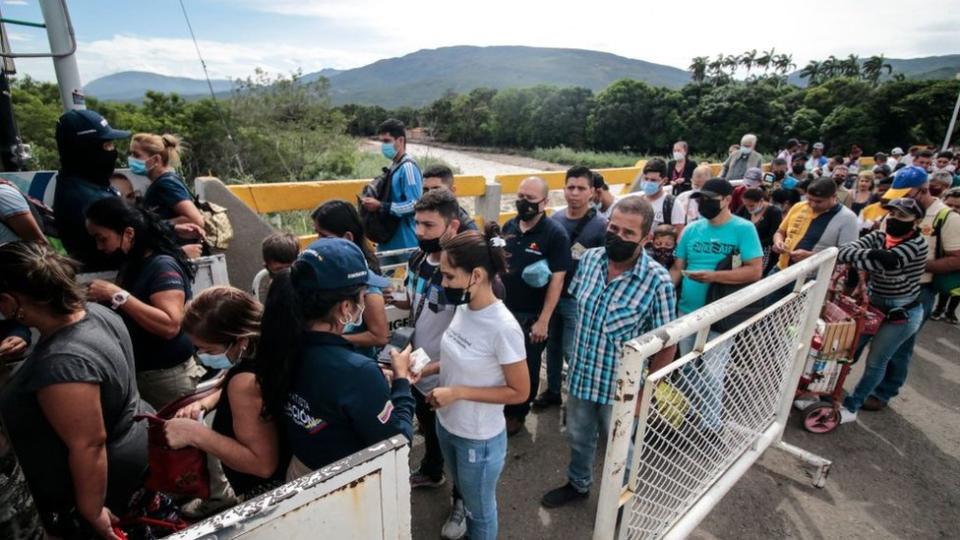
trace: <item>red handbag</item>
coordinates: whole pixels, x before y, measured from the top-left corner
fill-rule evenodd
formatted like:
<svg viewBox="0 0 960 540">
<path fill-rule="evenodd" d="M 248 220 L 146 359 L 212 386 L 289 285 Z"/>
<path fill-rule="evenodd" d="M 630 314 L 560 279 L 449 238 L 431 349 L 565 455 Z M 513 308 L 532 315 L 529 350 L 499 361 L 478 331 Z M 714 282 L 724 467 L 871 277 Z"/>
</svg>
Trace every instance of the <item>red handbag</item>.
<svg viewBox="0 0 960 540">
<path fill-rule="evenodd" d="M 164 430 L 164 423 L 174 416 L 179 409 L 205 397 L 216 391 L 218 387 L 212 387 L 200 392 L 183 397 L 167 405 L 155 414 L 144 414 L 135 416 L 135 420 L 147 420 L 149 424 L 148 429 L 148 472 L 145 484 L 146 488 L 172 495 L 188 496 L 204 499 L 209 497 L 210 492 L 206 453 L 198 448 L 188 447 L 174 450 L 167 445 Z"/>
</svg>

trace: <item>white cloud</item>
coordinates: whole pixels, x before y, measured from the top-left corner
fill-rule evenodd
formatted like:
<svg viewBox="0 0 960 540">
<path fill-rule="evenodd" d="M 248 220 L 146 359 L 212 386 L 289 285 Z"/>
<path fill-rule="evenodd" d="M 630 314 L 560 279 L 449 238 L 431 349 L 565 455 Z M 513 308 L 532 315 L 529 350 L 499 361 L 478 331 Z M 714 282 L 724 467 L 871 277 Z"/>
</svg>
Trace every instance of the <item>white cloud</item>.
<svg viewBox="0 0 960 540">
<path fill-rule="evenodd" d="M 84 81 L 89 81 L 110 73 L 129 70 L 148 71 L 166 75 L 199 78 L 203 78 L 203 71 L 192 41 L 188 39 L 156 38 L 146 38 L 123 35 L 116 35 L 109 39 L 87 42 L 79 41 L 77 55 L 79 68 Z M 242 44 L 200 40 L 199 46 L 212 78 L 233 78 L 250 76 L 259 67 L 271 73 L 290 73 L 300 69 L 307 73 L 347 62 L 353 65 L 374 61 L 375 57 L 350 57 L 351 52 L 313 47 L 305 48 L 290 44 L 246 42 Z"/>
</svg>

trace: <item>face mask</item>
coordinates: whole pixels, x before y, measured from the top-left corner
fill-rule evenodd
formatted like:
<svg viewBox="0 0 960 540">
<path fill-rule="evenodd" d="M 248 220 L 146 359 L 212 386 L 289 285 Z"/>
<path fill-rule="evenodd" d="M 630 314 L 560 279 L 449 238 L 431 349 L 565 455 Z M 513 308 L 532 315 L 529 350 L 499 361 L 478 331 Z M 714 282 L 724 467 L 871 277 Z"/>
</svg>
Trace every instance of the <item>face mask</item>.
<svg viewBox="0 0 960 540">
<path fill-rule="evenodd" d="M 436 253 L 441 251 L 441 242 L 439 237 L 432 239 L 418 239 L 418 244 L 420 249 L 425 253 Z"/>
<path fill-rule="evenodd" d="M 131 171 L 135 174 L 143 176 L 147 175 L 148 171 L 146 167 L 145 161 L 132 157 L 128 157 L 128 165 Z"/>
<path fill-rule="evenodd" d="M 673 256 L 674 250 L 673 248 L 652 248 L 649 253 L 651 257 L 660 262 L 668 261 Z"/>
<path fill-rule="evenodd" d="M 711 220 L 720 214 L 721 210 L 721 203 L 719 200 L 707 199 L 700 199 L 698 202 L 698 207 L 700 215 L 705 218 Z"/>
<path fill-rule="evenodd" d="M 382 155 L 388 159 L 392 160 L 396 157 L 397 152 L 393 144 L 394 143 L 390 143 L 384 142 L 381 146 L 381 151 Z"/>
<path fill-rule="evenodd" d="M 800 175 L 804 174 L 805 170 L 805 164 L 799 163 L 801 164 L 796 164 L 792 166 L 792 171 L 794 175 Z"/>
<path fill-rule="evenodd" d="M 673 156 L 674 160 L 679 161 L 684 159 L 686 155 L 685 152 L 673 152 Z"/>
<path fill-rule="evenodd" d="M 525 284 L 533 288 L 543 288 L 549 283 L 552 273 L 545 258 L 535 263 L 526 266 L 521 273 L 521 278 Z"/>
<path fill-rule="evenodd" d="M 748 210 L 750 214 L 755 215 L 763 211 L 763 205 L 761 204 L 762 205 L 758 205 L 751 210 Z"/>
<path fill-rule="evenodd" d="M 611 261 L 618 262 L 623 262 L 629 260 L 634 254 L 639 246 L 639 242 L 632 242 L 624 240 L 617 235 L 611 232 L 607 232 L 605 236 L 605 249 L 608 257 Z"/>
<path fill-rule="evenodd" d="M 470 303 L 471 295 L 468 289 L 472 286 L 472 279 L 468 283 L 467 287 L 463 288 L 449 287 L 443 287 L 444 295 L 448 303 L 457 306 Z"/>
<path fill-rule="evenodd" d="M 226 348 L 223 353 L 215 354 L 198 353 L 197 356 L 198 361 L 203 365 L 212 369 L 218 370 L 227 369 L 233 366 L 233 363 L 228 356 L 227 351 L 234 346 L 232 344 Z M 242 356 L 243 351 L 242 348 L 238 357 Z"/>
<path fill-rule="evenodd" d="M 98 184 L 108 185 L 110 176 L 113 174 L 115 167 L 118 154 L 117 150 L 106 151 L 101 149 L 100 151 L 90 157 L 91 162 L 89 168 L 90 172 L 94 177 L 86 179 Z"/>
<path fill-rule="evenodd" d="M 887 220 L 886 227 L 886 231 L 888 235 L 897 238 L 903 237 L 904 236 L 914 229 L 914 223 L 891 218 Z"/>
<path fill-rule="evenodd" d="M 516 206 L 518 215 L 522 221 L 527 221 L 531 220 L 541 213 L 539 206 L 539 202 L 535 203 L 524 199 L 516 199 Z"/>
<path fill-rule="evenodd" d="M 787 174 L 783 171 L 777 171 L 773 173 L 775 181 L 776 180 L 783 180 Z"/>
<path fill-rule="evenodd" d="M 590 203 L 591 208 L 595 210 L 597 212 L 601 212 L 602 210 L 602 205 L 603 204 L 598 201 L 594 201 Z"/>
<path fill-rule="evenodd" d="M 747 188 L 755 188 L 760 187 L 762 181 L 750 179 L 745 179 L 744 178 L 743 183 Z"/>
<path fill-rule="evenodd" d="M 641 184 L 641 189 L 644 194 L 648 196 L 655 195 L 660 189 L 660 184 L 657 182 L 644 180 Z"/>
<path fill-rule="evenodd" d="M 752 152 L 752 148 L 748 147 L 741 147 L 740 149 L 740 153 L 745 156 L 750 154 Z"/>
<path fill-rule="evenodd" d="M 350 320 L 345 323 L 345 326 L 358 327 L 363 323 L 363 315 L 365 308 L 365 304 L 360 303 L 358 307 L 358 310 L 355 316 Z"/>
<path fill-rule="evenodd" d="M 943 187 L 930 185 L 928 188 L 929 194 L 934 197 L 939 197 L 942 195 L 945 190 Z"/>
</svg>

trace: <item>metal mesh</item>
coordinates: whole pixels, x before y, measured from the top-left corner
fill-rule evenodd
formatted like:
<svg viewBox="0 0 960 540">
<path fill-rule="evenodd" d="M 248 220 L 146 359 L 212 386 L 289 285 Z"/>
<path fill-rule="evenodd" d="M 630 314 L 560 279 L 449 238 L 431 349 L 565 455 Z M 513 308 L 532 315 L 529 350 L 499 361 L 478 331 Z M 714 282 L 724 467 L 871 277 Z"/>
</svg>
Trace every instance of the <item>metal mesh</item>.
<svg viewBox="0 0 960 540">
<path fill-rule="evenodd" d="M 808 314 L 809 288 L 782 304 L 769 308 L 743 327 L 723 336 L 711 335 L 701 355 L 694 351 L 674 364 L 671 371 L 657 380 L 647 379 L 644 395 L 651 392 L 649 408 L 633 452 L 636 471 L 629 476 L 633 495 L 626 504 L 620 538 L 658 538 L 678 521 L 710 487 L 774 422 L 795 358 L 803 320 Z"/>
</svg>

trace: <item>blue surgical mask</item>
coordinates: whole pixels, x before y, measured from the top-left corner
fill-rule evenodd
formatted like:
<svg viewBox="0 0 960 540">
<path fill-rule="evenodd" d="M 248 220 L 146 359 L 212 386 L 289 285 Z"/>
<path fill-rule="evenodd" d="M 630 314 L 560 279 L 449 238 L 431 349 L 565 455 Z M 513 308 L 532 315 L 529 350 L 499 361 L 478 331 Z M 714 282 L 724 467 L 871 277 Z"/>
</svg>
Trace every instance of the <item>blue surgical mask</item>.
<svg viewBox="0 0 960 540">
<path fill-rule="evenodd" d="M 743 146 L 740 149 L 740 153 L 744 155 L 748 155 L 752 152 L 752 148 Z"/>
<path fill-rule="evenodd" d="M 660 184 L 657 182 L 643 180 L 641 184 L 641 189 L 645 195 L 650 196 L 655 195 L 660 189 Z"/>
<path fill-rule="evenodd" d="M 198 353 L 197 358 L 201 364 L 212 369 L 220 370 L 229 368 L 234 365 L 225 352 L 218 354 L 210 354 Z"/>
<path fill-rule="evenodd" d="M 143 176 L 147 175 L 147 170 L 146 166 L 145 161 L 131 156 L 132 157 L 128 157 L 128 166 L 133 173 L 139 175 Z"/>
<path fill-rule="evenodd" d="M 388 159 L 393 160 L 397 153 L 393 143 L 382 142 L 381 149 L 382 155 Z"/>
<path fill-rule="evenodd" d="M 521 277 L 524 283 L 533 288 L 543 288 L 549 283 L 552 273 L 546 259 L 541 260 L 525 267 L 521 273 Z"/>
</svg>

